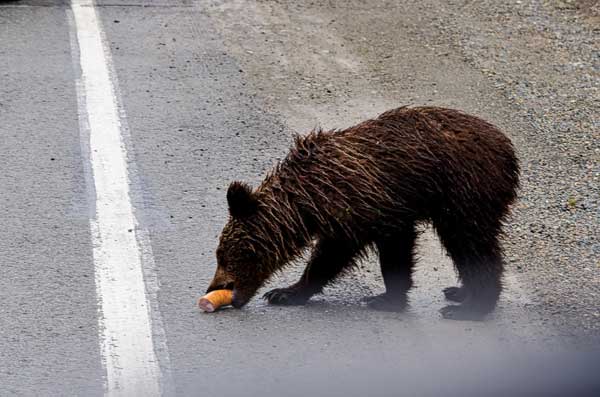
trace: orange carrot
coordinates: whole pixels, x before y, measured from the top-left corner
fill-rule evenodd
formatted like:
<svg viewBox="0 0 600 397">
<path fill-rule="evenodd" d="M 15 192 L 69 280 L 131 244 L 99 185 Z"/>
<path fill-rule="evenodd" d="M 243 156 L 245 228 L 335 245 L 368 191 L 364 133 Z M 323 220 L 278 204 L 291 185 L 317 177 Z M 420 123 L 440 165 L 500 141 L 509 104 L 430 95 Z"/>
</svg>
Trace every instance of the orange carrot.
<svg viewBox="0 0 600 397">
<path fill-rule="evenodd" d="M 213 312 L 223 306 L 231 304 L 233 295 L 233 290 L 224 289 L 222 290 L 216 290 L 209 293 L 199 299 L 198 305 L 203 311 L 208 312 Z"/>
</svg>

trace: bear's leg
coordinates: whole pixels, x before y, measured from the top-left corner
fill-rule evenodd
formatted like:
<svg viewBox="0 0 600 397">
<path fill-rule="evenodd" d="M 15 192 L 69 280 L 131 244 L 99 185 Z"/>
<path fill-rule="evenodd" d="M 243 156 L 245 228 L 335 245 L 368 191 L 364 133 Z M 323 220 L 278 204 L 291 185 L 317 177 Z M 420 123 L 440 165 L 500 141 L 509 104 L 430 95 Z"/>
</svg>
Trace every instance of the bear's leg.
<svg viewBox="0 0 600 397">
<path fill-rule="evenodd" d="M 495 233 L 491 236 L 485 237 L 483 230 L 476 233 L 461 233 L 461 228 L 457 228 L 453 232 L 446 234 L 439 230 L 440 236 L 457 269 L 462 286 L 446 288 L 444 292 L 447 299 L 462 303 L 458 305 L 450 305 L 440 310 L 444 318 L 460 320 L 480 320 L 495 309 L 502 287 L 501 281 L 503 270 L 502 253 Z"/>
<path fill-rule="evenodd" d="M 367 303 L 369 307 L 377 310 L 390 311 L 401 311 L 405 309 L 407 305 L 407 292 L 412 286 L 412 272 L 414 264 L 414 255 L 415 241 L 417 236 L 413 225 L 409 230 L 387 237 L 376 240 L 376 245 L 379 252 L 379 258 L 386 291 L 385 293 L 374 297 L 367 298 Z"/>
<path fill-rule="evenodd" d="M 286 288 L 282 288 L 274 289 L 266 293 L 263 298 L 271 304 L 290 305 L 301 305 L 306 303 L 312 295 L 317 294 L 343 270 L 352 265 L 353 259 L 360 249 L 344 241 L 331 239 L 322 239 L 317 243 L 315 248 L 300 280 L 294 284 Z"/>
</svg>

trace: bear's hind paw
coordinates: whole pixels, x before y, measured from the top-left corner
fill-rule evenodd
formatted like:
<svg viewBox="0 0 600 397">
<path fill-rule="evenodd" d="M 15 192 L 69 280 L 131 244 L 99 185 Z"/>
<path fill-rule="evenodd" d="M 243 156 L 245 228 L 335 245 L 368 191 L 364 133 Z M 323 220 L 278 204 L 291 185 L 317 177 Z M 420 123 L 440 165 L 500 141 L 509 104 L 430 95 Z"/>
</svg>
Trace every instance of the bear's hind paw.
<svg viewBox="0 0 600 397">
<path fill-rule="evenodd" d="M 466 299 L 467 295 L 465 290 L 464 287 L 448 287 L 442 290 L 444 294 L 446 299 L 455 302 L 462 302 Z"/>
</svg>

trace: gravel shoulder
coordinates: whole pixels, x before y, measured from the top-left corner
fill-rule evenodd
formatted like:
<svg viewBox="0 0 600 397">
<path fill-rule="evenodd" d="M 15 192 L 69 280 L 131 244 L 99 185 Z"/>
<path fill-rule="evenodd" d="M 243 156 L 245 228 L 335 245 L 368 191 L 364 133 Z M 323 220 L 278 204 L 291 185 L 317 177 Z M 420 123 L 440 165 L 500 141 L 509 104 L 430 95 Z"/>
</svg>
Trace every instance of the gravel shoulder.
<svg viewBox="0 0 600 397">
<path fill-rule="evenodd" d="M 565 334 L 584 335 L 597 346 L 600 336 L 600 119 L 600 8 L 596 1 L 550 1 L 484 2 L 453 1 L 441 8 L 437 2 L 427 2 L 427 12 L 437 13 L 444 22 L 438 24 L 438 40 L 456 48 L 468 63 L 486 75 L 515 111 L 514 117 L 525 121 L 528 125 L 517 138 L 523 171 L 521 197 L 511 224 L 506 244 L 512 266 L 527 279 L 534 291 L 540 311 Z"/>
</svg>

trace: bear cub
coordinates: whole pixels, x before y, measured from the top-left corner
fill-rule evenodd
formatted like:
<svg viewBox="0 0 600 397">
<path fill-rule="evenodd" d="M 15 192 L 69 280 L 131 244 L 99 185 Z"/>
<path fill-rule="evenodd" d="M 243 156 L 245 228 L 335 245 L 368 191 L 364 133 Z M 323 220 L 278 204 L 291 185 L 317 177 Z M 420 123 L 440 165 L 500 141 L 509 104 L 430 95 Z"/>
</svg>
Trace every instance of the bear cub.
<svg viewBox="0 0 600 397">
<path fill-rule="evenodd" d="M 233 305 L 239 308 L 248 302 L 269 277 L 300 255 L 304 249 L 314 243 L 312 254 L 302 276 L 295 284 L 268 292 L 263 296 L 270 304 L 302 305 L 351 266 L 372 246 L 377 249 L 386 293 L 368 298 L 368 306 L 378 310 L 401 311 L 407 306 L 407 293 L 411 287 L 415 255 L 416 225 L 426 222 L 431 223 L 457 270 L 461 285 L 443 290 L 448 300 L 460 303 L 441 308 L 442 317 L 461 320 L 477 320 L 494 310 L 502 289 L 503 257 L 499 238 L 519 184 L 519 165 L 510 140 L 494 126 L 479 118 L 454 110 L 435 107 L 400 107 L 344 130 L 314 131 L 303 137 L 297 137 L 286 158 L 273 169 L 256 190 L 241 182 L 232 182 L 227 192 L 230 217 L 222 232 L 217 250 L 217 270 L 207 292 L 218 289 L 233 289 Z"/>
</svg>

